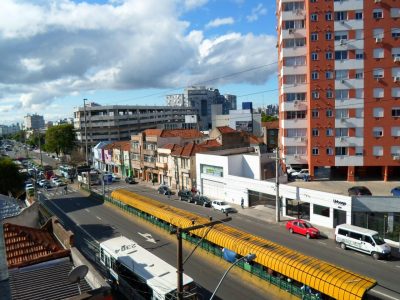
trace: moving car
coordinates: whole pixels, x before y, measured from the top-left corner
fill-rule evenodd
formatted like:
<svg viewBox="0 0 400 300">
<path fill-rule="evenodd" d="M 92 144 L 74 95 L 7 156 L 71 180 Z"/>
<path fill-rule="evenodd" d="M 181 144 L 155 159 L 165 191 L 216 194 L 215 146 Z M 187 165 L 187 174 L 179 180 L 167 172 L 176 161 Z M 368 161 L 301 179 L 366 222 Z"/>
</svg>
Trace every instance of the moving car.
<svg viewBox="0 0 400 300">
<path fill-rule="evenodd" d="M 384 239 L 380 236 L 378 232 L 364 228 L 352 225 L 346 224 L 341 224 L 336 227 L 335 232 L 335 240 L 340 246 L 344 250 L 348 248 L 369 254 L 375 259 L 378 259 L 383 257 L 388 258 L 391 256 L 391 247 L 385 243 Z"/>
<path fill-rule="evenodd" d="M 301 170 L 297 172 L 297 171 L 291 173 L 291 176 L 295 178 L 302 179 L 306 176 L 309 176 L 309 170 L 307 169 L 301 169 Z"/>
<path fill-rule="evenodd" d="M 218 200 L 214 200 L 213 202 L 212 200 L 212 206 L 214 210 L 219 210 L 224 213 L 227 212 L 231 212 L 235 210 L 226 202 Z"/>
<path fill-rule="evenodd" d="M 371 196 L 372 194 L 370 190 L 367 187 L 363 186 L 355 186 L 348 189 L 348 195 L 351 196 L 355 196 L 366 195 Z"/>
<path fill-rule="evenodd" d="M 47 180 L 43 179 L 39 181 L 38 184 L 40 187 L 44 187 L 44 186 L 49 184 Z"/>
<path fill-rule="evenodd" d="M 211 202 L 208 197 L 200 195 L 195 195 L 192 199 L 192 203 L 193 201 L 196 205 L 200 205 L 206 207 L 211 207 Z"/>
<path fill-rule="evenodd" d="M 53 179 L 52 178 L 51 183 L 55 186 L 64 186 L 65 184 L 64 182 L 57 178 Z"/>
<path fill-rule="evenodd" d="M 298 219 L 286 222 L 286 229 L 288 229 L 290 233 L 297 233 L 303 235 L 305 235 L 307 239 L 313 238 L 317 238 L 320 234 L 319 230 L 306 221 Z"/>
<path fill-rule="evenodd" d="M 134 179 L 136 178 L 130 177 L 126 177 L 125 180 L 126 183 L 131 184 L 135 184 L 139 183 Z"/>
<path fill-rule="evenodd" d="M 168 195 L 172 195 L 173 193 L 168 186 L 164 185 L 162 185 L 158 188 L 158 192 L 159 194 Z"/>
<path fill-rule="evenodd" d="M 184 189 L 185 190 L 181 190 L 178 192 L 178 196 L 181 201 L 186 201 L 191 202 L 193 194 L 191 191 Z"/>
</svg>

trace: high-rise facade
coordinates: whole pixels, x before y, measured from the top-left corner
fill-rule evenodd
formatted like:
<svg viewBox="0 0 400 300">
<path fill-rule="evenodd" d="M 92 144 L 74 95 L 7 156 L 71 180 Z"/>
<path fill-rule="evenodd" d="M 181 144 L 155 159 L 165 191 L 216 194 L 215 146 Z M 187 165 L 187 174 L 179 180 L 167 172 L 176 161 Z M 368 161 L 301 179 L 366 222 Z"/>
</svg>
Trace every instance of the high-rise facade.
<svg viewBox="0 0 400 300">
<path fill-rule="evenodd" d="M 320 171 L 329 169 L 331 176 L 341 177 L 350 181 L 371 177 L 371 173 L 384 180 L 399 178 L 400 172 L 400 3 L 395 0 L 277 0 L 279 68 L 280 141 L 281 154 L 287 164 L 308 166 L 311 176 L 318 176 Z"/>
<path fill-rule="evenodd" d="M 24 117 L 24 125 L 26 130 L 36 130 L 45 128 L 45 124 L 43 116 L 35 114 L 31 115 L 32 114 L 28 114 L 28 115 Z"/>
</svg>

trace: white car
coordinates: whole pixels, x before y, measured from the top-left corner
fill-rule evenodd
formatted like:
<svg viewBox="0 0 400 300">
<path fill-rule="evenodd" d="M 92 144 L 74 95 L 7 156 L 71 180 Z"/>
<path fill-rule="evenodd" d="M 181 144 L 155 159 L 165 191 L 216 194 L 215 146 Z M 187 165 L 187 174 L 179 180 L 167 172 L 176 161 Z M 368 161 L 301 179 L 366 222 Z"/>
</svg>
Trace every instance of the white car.
<svg viewBox="0 0 400 300">
<path fill-rule="evenodd" d="M 26 184 L 25 189 L 26 190 L 34 189 L 34 188 L 33 184 L 29 183 L 30 184 Z"/>
<path fill-rule="evenodd" d="M 307 169 L 304 169 L 300 170 L 301 171 L 291 173 L 291 177 L 292 175 L 293 177 L 301 179 L 305 177 L 305 176 L 309 176 L 309 170 Z"/>
<path fill-rule="evenodd" d="M 285 166 L 288 168 L 286 170 L 287 174 L 294 176 L 293 175 L 293 173 L 298 172 L 302 169 L 295 167 L 293 169 L 293 167 L 289 165 Z"/>
<path fill-rule="evenodd" d="M 65 185 L 65 183 L 59 179 L 52 179 L 52 184 L 55 186 L 61 186 Z"/>
<path fill-rule="evenodd" d="M 219 210 L 224 213 L 227 212 L 233 211 L 234 209 L 226 202 L 218 200 L 214 200 L 213 202 L 212 200 L 212 206 L 214 210 Z"/>
</svg>

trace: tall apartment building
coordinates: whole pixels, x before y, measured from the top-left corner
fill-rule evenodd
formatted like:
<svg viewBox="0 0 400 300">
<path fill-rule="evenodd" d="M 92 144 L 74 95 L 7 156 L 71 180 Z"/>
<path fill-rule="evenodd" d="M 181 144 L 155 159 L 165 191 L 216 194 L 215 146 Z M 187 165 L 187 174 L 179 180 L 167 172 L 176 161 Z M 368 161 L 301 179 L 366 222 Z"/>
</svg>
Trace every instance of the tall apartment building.
<svg viewBox="0 0 400 300">
<path fill-rule="evenodd" d="M 308 166 L 311 176 L 318 176 L 319 172 L 329 167 L 331 176 L 345 178 L 349 181 L 377 175 L 381 180 L 400 178 L 400 4 L 397 0 L 277 0 L 279 68 L 280 142 L 281 154 L 287 164 Z"/>
<path fill-rule="evenodd" d="M 36 130 L 45 128 L 45 124 L 43 116 L 35 114 L 32 115 L 28 114 L 28 115 L 24 117 L 24 124 L 25 130 Z"/>
<path fill-rule="evenodd" d="M 86 141 L 85 132 L 85 127 L 89 147 L 92 147 L 102 141 L 111 141 L 130 140 L 132 134 L 137 134 L 146 129 L 156 128 L 163 129 L 173 129 L 190 128 L 191 125 L 185 123 L 185 115 L 197 115 L 198 111 L 194 108 L 184 107 L 152 106 L 142 106 L 122 105 L 103 106 L 93 103 L 86 105 L 86 121 L 85 118 L 85 107 L 79 107 L 74 113 L 74 127 L 76 131 L 77 140 L 82 150 L 85 146 Z"/>
<path fill-rule="evenodd" d="M 211 108 L 212 104 L 222 104 L 222 114 L 229 114 L 229 110 L 235 110 L 237 106 L 236 107 L 237 98 L 235 95 L 231 95 L 227 94 L 223 95 L 220 94 L 218 89 L 211 88 L 207 88 L 204 86 L 193 86 L 185 89 L 183 94 L 175 94 L 166 96 L 166 101 L 168 106 L 177 106 L 195 108 L 199 111 L 199 129 L 204 130 L 209 130 L 212 126 L 212 117 Z"/>
</svg>

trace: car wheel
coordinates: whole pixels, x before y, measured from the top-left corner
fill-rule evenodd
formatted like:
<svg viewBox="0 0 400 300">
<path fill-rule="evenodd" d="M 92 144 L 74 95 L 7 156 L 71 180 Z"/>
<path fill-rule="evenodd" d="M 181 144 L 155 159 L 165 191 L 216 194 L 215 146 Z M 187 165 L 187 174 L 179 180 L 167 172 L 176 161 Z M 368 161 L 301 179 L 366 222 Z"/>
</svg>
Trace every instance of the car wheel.
<svg viewBox="0 0 400 300">
<path fill-rule="evenodd" d="M 290 228 L 289 231 L 292 235 L 293 233 L 293 228 Z"/>
<path fill-rule="evenodd" d="M 309 233 L 306 233 L 306 238 L 308 239 L 312 238 L 311 237 Z"/>
<path fill-rule="evenodd" d="M 346 250 L 346 246 L 345 243 L 341 242 L 343 243 L 340 243 L 340 245 L 341 249 Z"/>
<path fill-rule="evenodd" d="M 372 259 L 379 260 L 380 256 L 379 253 L 375 252 L 373 252 L 372 251 L 371 256 L 374 258 Z"/>
<path fill-rule="evenodd" d="M 223 212 L 221 213 L 225 213 L 225 209 L 220 210 Z"/>
</svg>

